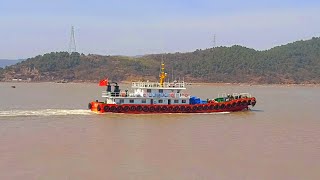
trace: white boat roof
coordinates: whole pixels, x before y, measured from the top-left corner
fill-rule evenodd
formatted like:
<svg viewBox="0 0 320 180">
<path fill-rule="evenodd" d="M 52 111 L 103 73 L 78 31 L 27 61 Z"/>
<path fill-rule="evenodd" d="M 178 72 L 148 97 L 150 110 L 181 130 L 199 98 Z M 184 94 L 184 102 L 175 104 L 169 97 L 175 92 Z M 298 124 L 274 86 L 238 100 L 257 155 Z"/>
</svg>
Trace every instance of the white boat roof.
<svg viewBox="0 0 320 180">
<path fill-rule="evenodd" d="M 171 89 L 184 90 L 186 89 L 185 82 L 164 82 L 162 87 L 159 82 L 132 82 L 132 89 Z"/>
</svg>

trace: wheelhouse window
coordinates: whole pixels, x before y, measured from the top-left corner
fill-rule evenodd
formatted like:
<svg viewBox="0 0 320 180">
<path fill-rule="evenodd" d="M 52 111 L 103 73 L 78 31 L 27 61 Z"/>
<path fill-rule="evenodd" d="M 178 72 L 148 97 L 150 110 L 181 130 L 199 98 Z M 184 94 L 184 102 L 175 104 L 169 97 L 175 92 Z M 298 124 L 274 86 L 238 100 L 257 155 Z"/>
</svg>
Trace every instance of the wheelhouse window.
<svg viewBox="0 0 320 180">
<path fill-rule="evenodd" d="M 182 103 L 186 103 L 186 100 L 182 100 Z"/>
<path fill-rule="evenodd" d="M 134 100 L 132 99 L 129 100 L 130 103 L 134 103 Z"/>
<path fill-rule="evenodd" d="M 179 103 L 179 100 L 174 100 L 174 103 Z"/>
<path fill-rule="evenodd" d="M 120 99 L 120 103 L 123 104 L 124 103 L 124 99 Z"/>
<path fill-rule="evenodd" d="M 151 93 L 151 89 L 147 89 L 147 93 Z"/>
<path fill-rule="evenodd" d="M 142 99 L 142 103 L 146 103 L 146 99 Z"/>
<path fill-rule="evenodd" d="M 159 103 L 163 103 L 163 100 L 160 99 L 158 102 Z"/>
</svg>

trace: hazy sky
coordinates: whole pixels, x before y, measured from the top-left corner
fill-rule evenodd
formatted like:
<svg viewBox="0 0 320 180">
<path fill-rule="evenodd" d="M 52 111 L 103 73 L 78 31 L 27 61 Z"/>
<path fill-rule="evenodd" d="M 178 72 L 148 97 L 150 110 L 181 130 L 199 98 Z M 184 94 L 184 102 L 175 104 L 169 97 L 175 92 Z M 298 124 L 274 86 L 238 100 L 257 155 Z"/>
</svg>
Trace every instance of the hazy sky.
<svg viewBox="0 0 320 180">
<path fill-rule="evenodd" d="M 138 55 L 165 52 L 183 52 L 212 47 L 214 34 L 216 34 L 216 45 L 221 46 L 228 46 L 236 44 L 262 50 L 297 40 L 306 39 L 316 36 L 320 36 L 320 1 L 312 0 L 268 0 L 264 1 L 242 0 L 129 0 L 88 0 L 84 2 L 79 0 L 0 0 L 0 58 L 11 58 L 11 59 L 32 57 L 41 54 L 54 51 L 67 51 L 69 42 L 71 25 L 75 26 L 76 42 L 78 52 L 107 55 Z"/>
</svg>

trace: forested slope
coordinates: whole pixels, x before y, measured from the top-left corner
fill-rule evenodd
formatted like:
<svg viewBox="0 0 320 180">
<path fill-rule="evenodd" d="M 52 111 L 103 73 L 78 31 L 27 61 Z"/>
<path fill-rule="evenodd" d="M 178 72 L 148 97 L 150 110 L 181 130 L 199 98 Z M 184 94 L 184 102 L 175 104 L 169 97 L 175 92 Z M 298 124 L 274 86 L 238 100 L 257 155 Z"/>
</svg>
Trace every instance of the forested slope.
<svg viewBox="0 0 320 180">
<path fill-rule="evenodd" d="M 8 67 L 3 70 L 0 69 L 0 77 L 3 80 L 9 80 L 13 78 L 20 78 L 24 79 L 29 78 L 34 81 L 54 81 L 64 79 L 70 81 L 96 81 L 102 78 L 107 77 L 115 81 L 146 80 L 156 80 L 159 74 L 160 60 L 164 60 L 170 78 L 173 70 L 175 78 L 185 78 L 186 81 L 193 82 L 230 82 L 253 83 L 320 83 L 320 38 L 313 38 L 305 41 L 300 41 L 277 47 L 264 51 L 258 51 L 241 46 L 223 47 L 218 47 L 186 53 L 178 53 L 158 54 L 148 55 L 136 58 L 131 57 L 117 56 L 83 55 L 84 54 L 74 53 L 70 55 L 66 52 L 54 52 L 28 59 L 15 65 Z"/>
</svg>

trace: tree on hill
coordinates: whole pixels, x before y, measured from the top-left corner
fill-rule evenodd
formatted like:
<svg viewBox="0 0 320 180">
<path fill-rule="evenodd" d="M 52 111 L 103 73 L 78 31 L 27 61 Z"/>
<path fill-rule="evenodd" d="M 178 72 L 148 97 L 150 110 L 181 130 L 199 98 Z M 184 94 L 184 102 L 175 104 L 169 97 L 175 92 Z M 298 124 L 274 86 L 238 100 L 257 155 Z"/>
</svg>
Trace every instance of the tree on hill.
<svg viewBox="0 0 320 180">
<path fill-rule="evenodd" d="M 4 77 L 4 69 L 0 67 L 0 79 L 3 79 Z"/>
</svg>

